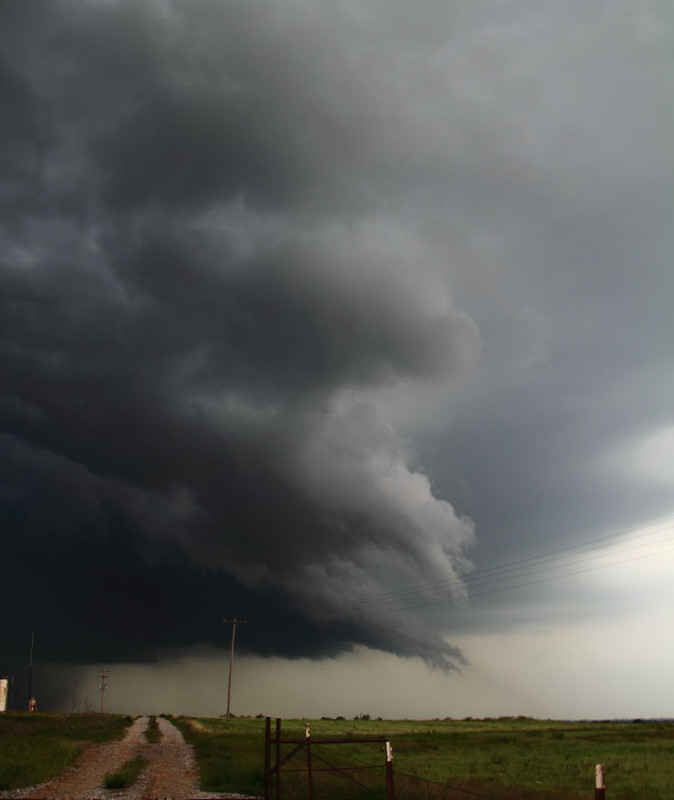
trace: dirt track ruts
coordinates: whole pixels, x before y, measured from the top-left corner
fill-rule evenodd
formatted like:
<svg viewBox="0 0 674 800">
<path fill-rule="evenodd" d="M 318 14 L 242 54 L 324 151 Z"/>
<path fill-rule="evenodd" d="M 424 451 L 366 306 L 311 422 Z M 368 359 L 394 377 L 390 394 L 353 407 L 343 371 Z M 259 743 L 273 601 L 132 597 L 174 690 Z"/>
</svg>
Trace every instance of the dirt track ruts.
<svg viewBox="0 0 674 800">
<path fill-rule="evenodd" d="M 192 747 L 184 741 L 181 733 L 167 720 L 160 717 L 157 721 L 163 738 L 159 743 L 149 744 L 144 735 L 148 722 L 148 717 L 141 717 L 134 721 L 122 740 L 88 748 L 78 759 L 74 767 L 63 775 L 47 783 L 9 792 L 0 792 L 0 798 L 29 798 L 51 800 L 90 800 L 94 798 L 114 798 L 118 800 L 178 800 L 234 797 L 244 797 L 240 795 L 214 794 L 199 792 L 198 772 L 194 758 Z M 134 785 L 122 791 L 106 790 L 103 785 L 106 773 L 117 771 L 125 762 L 140 755 L 149 762 Z"/>
</svg>

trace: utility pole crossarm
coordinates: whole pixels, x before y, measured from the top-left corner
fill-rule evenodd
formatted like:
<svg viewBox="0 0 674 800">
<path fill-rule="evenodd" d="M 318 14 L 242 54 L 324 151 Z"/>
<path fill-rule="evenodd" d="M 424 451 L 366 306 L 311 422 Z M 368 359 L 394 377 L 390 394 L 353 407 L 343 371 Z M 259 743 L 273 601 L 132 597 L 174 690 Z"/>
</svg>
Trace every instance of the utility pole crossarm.
<svg viewBox="0 0 674 800">
<path fill-rule="evenodd" d="M 236 626 L 239 624 L 247 624 L 247 620 L 241 620 L 236 618 L 236 616 L 232 619 L 224 619 L 223 623 L 232 625 L 229 674 L 228 688 L 227 711 L 226 716 L 230 718 L 231 698 L 232 676 L 233 669 L 234 650 Z"/>
<path fill-rule="evenodd" d="M 103 668 L 99 671 L 98 676 L 100 680 L 100 686 L 99 686 L 101 694 L 100 707 L 100 713 L 102 714 L 104 710 L 104 692 L 108 689 L 107 680 L 110 674 L 110 670 Z"/>
</svg>

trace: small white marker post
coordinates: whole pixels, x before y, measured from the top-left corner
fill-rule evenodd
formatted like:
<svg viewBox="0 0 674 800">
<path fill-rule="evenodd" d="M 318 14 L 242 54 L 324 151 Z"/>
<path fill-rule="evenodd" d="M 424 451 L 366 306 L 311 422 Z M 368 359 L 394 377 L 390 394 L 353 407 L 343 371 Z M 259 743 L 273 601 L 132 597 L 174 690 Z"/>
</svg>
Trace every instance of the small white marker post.
<svg viewBox="0 0 674 800">
<path fill-rule="evenodd" d="M 309 800 L 313 800 L 314 796 L 313 791 L 312 768 L 311 760 L 310 741 L 310 728 L 309 723 L 305 723 L 305 737 L 306 743 L 307 765 L 308 793 Z"/>
<path fill-rule="evenodd" d="M 598 763 L 595 767 L 595 800 L 605 800 L 605 770 L 604 765 Z"/>
<path fill-rule="evenodd" d="M 385 745 L 386 749 L 386 787 L 388 800 L 393 800 L 394 796 L 393 782 L 392 747 L 390 741 L 386 741 Z"/>
</svg>

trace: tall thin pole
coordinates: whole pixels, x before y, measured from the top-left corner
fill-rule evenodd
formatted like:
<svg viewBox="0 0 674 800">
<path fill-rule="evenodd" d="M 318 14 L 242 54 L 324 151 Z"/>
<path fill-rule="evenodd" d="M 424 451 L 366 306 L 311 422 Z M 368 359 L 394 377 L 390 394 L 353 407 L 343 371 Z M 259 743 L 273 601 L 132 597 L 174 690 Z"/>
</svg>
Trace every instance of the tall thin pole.
<svg viewBox="0 0 674 800">
<path fill-rule="evenodd" d="M 32 703 L 32 682 L 33 664 L 34 642 L 34 630 L 31 633 L 31 640 L 29 661 L 28 676 L 28 707 L 30 710 Z"/>
<path fill-rule="evenodd" d="M 232 624 L 232 629 L 229 672 L 227 708 L 226 716 L 230 718 L 232 678 L 234 654 L 235 634 L 237 624 L 247 624 L 247 620 L 240 620 L 235 617 L 234 619 L 224 619 L 223 621 L 227 624 Z"/>
<path fill-rule="evenodd" d="M 101 669 L 98 675 L 101 681 L 100 686 L 101 695 L 100 708 L 100 713 L 102 714 L 104 710 L 104 693 L 108 687 L 106 682 L 109 675 L 109 670 L 105 669 Z"/>
<path fill-rule="evenodd" d="M 270 800 L 270 781 L 271 759 L 271 718 L 266 716 L 265 723 L 265 761 L 264 796 L 265 800 Z"/>
<path fill-rule="evenodd" d="M 281 800 L 281 779 L 282 757 L 282 740 L 281 736 L 282 732 L 282 722 L 281 718 L 277 718 L 276 721 L 276 794 L 276 800 Z"/>
</svg>

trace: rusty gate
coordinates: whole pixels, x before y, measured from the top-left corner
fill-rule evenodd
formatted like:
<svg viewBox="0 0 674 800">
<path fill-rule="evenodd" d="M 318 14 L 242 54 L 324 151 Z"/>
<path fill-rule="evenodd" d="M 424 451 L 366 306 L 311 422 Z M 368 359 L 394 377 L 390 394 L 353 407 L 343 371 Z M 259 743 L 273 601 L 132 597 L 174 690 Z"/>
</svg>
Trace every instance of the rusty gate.
<svg viewBox="0 0 674 800">
<path fill-rule="evenodd" d="M 320 771 L 329 771 L 338 773 L 364 788 L 368 788 L 351 774 L 357 770 L 381 768 L 381 765 L 350 766 L 342 767 L 329 764 L 324 758 L 312 753 L 312 748 L 322 745 L 331 744 L 380 743 L 385 745 L 386 758 L 385 765 L 385 795 L 388 800 L 394 800 L 392 757 L 391 743 L 386 737 L 346 738 L 329 738 L 311 739 L 309 723 L 305 724 L 305 734 L 302 739 L 282 738 L 282 719 L 275 718 L 275 735 L 272 735 L 271 718 L 267 716 L 265 730 L 265 800 L 282 800 L 282 785 L 281 778 L 284 767 L 294 758 L 304 752 L 306 766 L 288 768 L 287 771 L 307 773 L 307 797 L 311 800 L 319 800 L 314 791 L 313 773 Z M 294 745 L 291 749 L 284 754 L 282 745 Z M 327 766 L 316 767 L 313 762 L 314 759 Z M 272 749 L 274 753 L 274 764 L 272 764 Z"/>
</svg>

